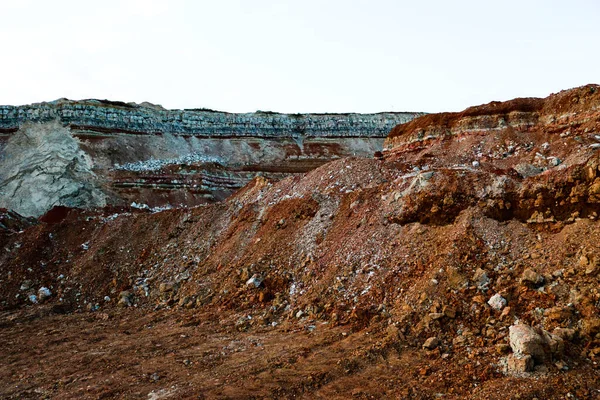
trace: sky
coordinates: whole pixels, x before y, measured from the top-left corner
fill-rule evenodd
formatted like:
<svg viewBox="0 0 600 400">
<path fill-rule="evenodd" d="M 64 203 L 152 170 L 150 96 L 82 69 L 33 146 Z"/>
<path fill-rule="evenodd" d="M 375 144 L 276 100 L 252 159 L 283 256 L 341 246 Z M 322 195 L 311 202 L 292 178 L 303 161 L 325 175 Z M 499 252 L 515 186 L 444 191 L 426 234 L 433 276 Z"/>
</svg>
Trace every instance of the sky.
<svg viewBox="0 0 600 400">
<path fill-rule="evenodd" d="M 303 112 L 459 111 L 469 106 L 518 97 L 544 97 L 557 91 L 600 81 L 600 0 L 441 1 L 343 0 L 101 0 L 0 0 L 0 104 L 18 105 L 64 98 L 75 99 L 93 98 L 161 104 L 167 108 L 206 108 L 234 112 L 272 111 Z"/>
</svg>

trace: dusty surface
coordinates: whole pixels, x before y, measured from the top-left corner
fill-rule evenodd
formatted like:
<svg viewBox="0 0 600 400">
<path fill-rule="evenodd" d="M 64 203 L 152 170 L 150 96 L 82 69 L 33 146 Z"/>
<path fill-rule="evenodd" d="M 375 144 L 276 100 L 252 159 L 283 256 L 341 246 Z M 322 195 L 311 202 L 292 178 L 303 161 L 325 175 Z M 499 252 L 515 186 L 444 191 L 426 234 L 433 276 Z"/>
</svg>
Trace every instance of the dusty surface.
<svg viewBox="0 0 600 400">
<path fill-rule="evenodd" d="M 233 314 L 218 310 L 203 312 L 186 310 L 149 312 L 140 310 L 110 311 L 106 313 L 58 315 L 40 311 L 2 312 L 1 340 L 5 345 L 2 352 L 4 368 L 0 369 L 0 395 L 4 398 L 74 398 L 416 398 L 547 399 L 564 399 L 570 393 L 577 398 L 588 399 L 598 397 L 597 371 L 589 365 L 576 366 L 572 371 L 559 372 L 555 370 L 525 378 L 506 377 L 496 371 L 491 361 L 494 355 L 482 354 L 469 358 L 453 355 L 443 360 L 437 353 L 429 354 L 417 347 L 402 343 L 379 325 L 356 331 L 349 327 L 307 321 L 275 327 L 261 327 L 242 333 L 234 329 Z"/>
<path fill-rule="evenodd" d="M 406 147 L 420 121 L 397 128 L 404 133 L 390 137 L 392 147 L 377 159 L 347 158 L 324 165 L 308 173 L 274 182 L 259 177 L 222 203 L 153 213 L 146 210 L 113 209 L 86 211 L 54 209 L 35 226 L 0 231 L 1 341 L 11 345 L 1 348 L 0 395 L 10 398 L 360 398 L 587 399 L 600 397 L 600 295 L 598 282 L 600 274 L 600 174 L 596 135 L 600 130 L 597 86 L 588 86 L 556 95 L 586 107 L 556 111 L 571 113 L 570 123 L 552 126 L 538 121 L 519 132 L 514 126 L 483 134 L 479 118 L 490 106 L 482 106 L 475 120 L 461 119 L 471 130 Z M 508 333 L 517 322 L 531 327 L 531 335 L 538 343 L 534 353 Z M 524 100 L 496 106 L 511 115 L 539 104 L 564 104 L 551 99 Z"/>
</svg>

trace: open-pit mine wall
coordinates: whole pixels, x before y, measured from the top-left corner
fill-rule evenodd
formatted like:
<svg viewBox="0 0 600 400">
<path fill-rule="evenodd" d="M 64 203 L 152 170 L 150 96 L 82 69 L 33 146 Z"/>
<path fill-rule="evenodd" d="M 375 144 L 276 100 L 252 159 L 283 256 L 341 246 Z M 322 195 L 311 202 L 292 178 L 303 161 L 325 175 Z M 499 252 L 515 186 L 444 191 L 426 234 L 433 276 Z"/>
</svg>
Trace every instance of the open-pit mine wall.
<svg viewBox="0 0 600 400">
<path fill-rule="evenodd" d="M 306 172 L 334 159 L 350 156 L 371 156 L 382 149 L 385 137 L 395 125 L 407 122 L 423 114 L 410 112 L 366 114 L 284 114 L 268 112 L 237 114 L 202 109 L 184 110 L 169 110 L 147 103 L 138 104 L 96 100 L 73 101 L 62 99 L 57 101 L 21 106 L 0 106 L 0 207 L 7 204 L 2 198 L 17 195 L 1 188 L 9 181 L 15 182 L 15 169 L 23 176 L 23 169 L 11 164 L 11 173 L 1 163 L 6 164 L 6 150 L 15 136 L 27 129 L 28 123 L 41 124 L 52 124 L 56 121 L 68 130 L 91 160 L 91 170 L 97 177 L 97 185 L 106 195 L 107 204 L 129 204 L 134 201 L 152 206 L 187 204 L 191 205 L 223 199 L 257 175 L 280 179 L 290 174 Z M 41 208 L 62 204 L 58 200 Z M 35 165 L 26 165 L 27 170 L 35 170 Z"/>
</svg>

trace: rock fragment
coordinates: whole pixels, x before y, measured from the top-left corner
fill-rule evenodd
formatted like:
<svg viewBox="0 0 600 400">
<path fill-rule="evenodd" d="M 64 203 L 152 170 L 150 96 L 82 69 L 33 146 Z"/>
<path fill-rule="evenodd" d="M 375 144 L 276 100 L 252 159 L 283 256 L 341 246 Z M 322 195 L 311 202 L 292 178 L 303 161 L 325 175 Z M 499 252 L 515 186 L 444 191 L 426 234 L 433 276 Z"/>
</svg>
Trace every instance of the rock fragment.
<svg viewBox="0 0 600 400">
<path fill-rule="evenodd" d="M 521 282 L 523 285 L 532 286 L 537 286 L 543 283 L 544 279 L 541 275 L 531 269 L 526 269 L 523 273 L 521 278 Z"/>
<path fill-rule="evenodd" d="M 439 346 L 439 339 L 436 337 L 429 337 L 424 343 L 422 347 L 425 349 L 432 350 Z"/>
<path fill-rule="evenodd" d="M 50 297 L 51 297 L 52 294 L 50 290 L 46 287 L 41 287 L 38 291 L 38 300 L 41 302 L 45 300 Z"/>
<path fill-rule="evenodd" d="M 505 361 L 507 361 L 506 368 L 508 374 L 517 376 L 527 372 L 533 371 L 534 365 L 534 360 L 530 355 L 526 355 L 510 354 Z"/>
<path fill-rule="evenodd" d="M 509 335 L 510 345 L 513 351 L 517 355 L 530 355 L 536 363 L 542 364 L 550 360 L 553 355 L 560 355 L 564 349 L 564 343 L 561 338 L 546 331 L 540 330 L 521 323 L 517 323 L 509 328 Z"/>
<path fill-rule="evenodd" d="M 545 361 L 546 357 L 544 338 L 536 332 L 532 327 L 521 323 L 514 325 L 509 328 L 509 333 L 510 345 L 514 353 L 518 355 L 529 355 L 541 362 Z"/>
<path fill-rule="evenodd" d="M 558 337 L 559 337 L 564 340 L 568 341 L 572 341 L 575 337 L 577 333 L 578 332 L 574 329 L 568 328 L 562 328 L 558 327 L 553 330 L 553 334 Z"/>
<path fill-rule="evenodd" d="M 473 280 L 475 285 L 476 285 L 479 290 L 486 290 L 490 282 L 490 278 L 488 276 L 486 271 L 480 268 L 478 268 L 475 272 L 473 276 Z"/>
<path fill-rule="evenodd" d="M 168 293 L 174 291 L 174 284 L 170 282 L 164 282 L 159 285 L 159 289 L 160 293 Z"/>
<path fill-rule="evenodd" d="M 500 294 L 497 293 L 491 297 L 488 301 L 488 303 L 493 309 L 498 310 L 498 311 L 503 309 L 507 304 L 507 300 L 500 295 Z"/>
<path fill-rule="evenodd" d="M 555 321 L 559 322 L 561 321 L 568 320 L 572 314 L 572 310 L 568 307 L 564 307 L 557 306 L 544 310 L 544 316 L 550 321 Z"/>
<path fill-rule="evenodd" d="M 251 278 L 246 281 L 246 285 L 252 287 L 256 288 L 260 287 L 263 283 L 264 279 L 260 274 L 254 274 Z"/>
<path fill-rule="evenodd" d="M 127 291 L 122 291 L 119 295 L 119 300 L 117 304 L 120 307 L 131 307 L 133 304 L 133 296 L 131 292 Z"/>
</svg>

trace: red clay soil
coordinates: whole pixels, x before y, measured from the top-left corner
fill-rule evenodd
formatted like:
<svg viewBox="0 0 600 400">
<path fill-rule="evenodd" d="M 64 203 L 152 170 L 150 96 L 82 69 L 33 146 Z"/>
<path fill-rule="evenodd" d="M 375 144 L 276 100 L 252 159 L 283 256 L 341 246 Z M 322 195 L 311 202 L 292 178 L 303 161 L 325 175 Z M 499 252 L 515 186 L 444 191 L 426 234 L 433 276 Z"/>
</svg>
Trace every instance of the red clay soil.
<svg viewBox="0 0 600 400">
<path fill-rule="evenodd" d="M 600 397 L 600 256 L 600 171 L 596 137 L 600 118 L 596 103 L 589 101 L 566 119 L 562 100 L 552 97 L 548 100 L 523 100 L 528 113 L 544 113 L 544 118 L 512 115 L 513 126 L 491 130 L 481 123 L 482 112 L 462 115 L 460 134 L 418 141 L 418 146 L 406 146 L 414 127 L 430 125 L 430 115 L 395 130 L 407 133 L 379 159 L 350 158 L 328 163 L 304 175 L 271 182 L 259 177 L 222 203 L 155 213 L 137 210 L 69 211 L 65 216 L 1 236 L 0 294 L 0 398 L 25 398 L 240 398 L 591 399 Z M 562 343 L 550 355 L 521 370 L 509 367 L 515 356 L 509 342 L 509 328 L 519 321 Z M 590 86 L 556 95 L 571 99 L 592 91 Z M 487 302 L 498 293 L 506 303 L 497 310 Z M 549 105 L 556 107 L 557 115 L 553 123 Z M 48 298 L 39 289 L 43 286 L 52 293 Z"/>
</svg>

